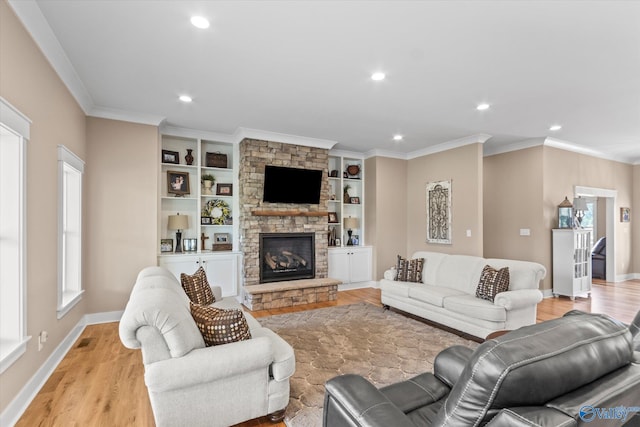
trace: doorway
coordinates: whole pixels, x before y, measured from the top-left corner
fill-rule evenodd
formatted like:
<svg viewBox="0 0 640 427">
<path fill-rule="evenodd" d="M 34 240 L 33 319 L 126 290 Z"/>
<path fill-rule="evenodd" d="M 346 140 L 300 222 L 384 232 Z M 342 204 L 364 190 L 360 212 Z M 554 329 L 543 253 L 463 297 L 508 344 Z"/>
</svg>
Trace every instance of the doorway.
<svg viewBox="0 0 640 427">
<path fill-rule="evenodd" d="M 615 266 L 616 266 L 615 259 L 615 210 L 617 190 L 613 190 L 581 186 L 575 186 L 574 191 L 574 197 L 594 198 L 598 198 L 598 205 L 603 200 L 605 204 L 604 208 L 605 218 L 605 229 L 604 236 L 606 236 L 606 281 L 611 282 L 615 282 L 616 275 Z"/>
</svg>

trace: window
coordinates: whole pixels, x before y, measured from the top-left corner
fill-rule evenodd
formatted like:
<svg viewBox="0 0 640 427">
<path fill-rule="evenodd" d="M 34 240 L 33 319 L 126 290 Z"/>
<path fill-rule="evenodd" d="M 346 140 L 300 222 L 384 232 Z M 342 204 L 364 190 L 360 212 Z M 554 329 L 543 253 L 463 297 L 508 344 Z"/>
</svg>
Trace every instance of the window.
<svg viewBox="0 0 640 427">
<path fill-rule="evenodd" d="M 26 187 L 26 143 L 29 137 L 30 121 L 0 97 L 0 184 L 0 246 L 0 373 L 2 373 L 26 351 L 26 345 L 30 337 L 26 336 Z"/>
<path fill-rule="evenodd" d="M 83 292 L 82 282 L 82 179 L 84 168 L 84 162 L 64 146 L 58 146 L 58 161 L 59 213 L 58 234 L 59 238 L 58 259 L 58 318 L 64 316 L 81 298 Z"/>
</svg>

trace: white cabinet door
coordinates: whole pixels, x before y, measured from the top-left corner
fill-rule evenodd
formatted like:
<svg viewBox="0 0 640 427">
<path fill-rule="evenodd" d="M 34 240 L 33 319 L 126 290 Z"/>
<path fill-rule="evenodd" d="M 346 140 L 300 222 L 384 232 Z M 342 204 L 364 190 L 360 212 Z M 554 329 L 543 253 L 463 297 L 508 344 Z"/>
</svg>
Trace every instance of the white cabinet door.
<svg viewBox="0 0 640 427">
<path fill-rule="evenodd" d="M 238 288 L 237 284 L 238 272 L 238 258 L 237 254 L 226 254 L 222 255 L 201 256 L 201 260 L 205 269 L 208 281 L 211 286 L 221 286 L 223 297 L 230 296 L 234 296 L 238 295 Z"/>
<path fill-rule="evenodd" d="M 180 273 L 192 274 L 196 272 L 200 265 L 199 256 L 195 255 L 193 256 L 176 255 L 172 256 L 159 257 L 159 265 L 166 268 L 180 281 Z"/>
<path fill-rule="evenodd" d="M 350 279 L 349 262 L 349 257 L 346 249 L 331 249 L 328 253 L 328 277 L 342 281 L 344 283 L 349 283 Z"/>
<path fill-rule="evenodd" d="M 370 248 L 357 248 L 349 251 L 350 253 L 349 257 L 350 261 L 350 271 L 351 275 L 350 278 L 352 283 L 363 282 L 372 280 L 371 253 Z"/>
</svg>

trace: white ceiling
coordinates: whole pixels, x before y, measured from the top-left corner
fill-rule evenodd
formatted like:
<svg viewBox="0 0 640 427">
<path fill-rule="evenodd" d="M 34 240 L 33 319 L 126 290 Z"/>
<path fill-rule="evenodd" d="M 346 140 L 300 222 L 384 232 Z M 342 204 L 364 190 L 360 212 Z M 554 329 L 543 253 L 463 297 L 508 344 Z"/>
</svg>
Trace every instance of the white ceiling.
<svg viewBox="0 0 640 427">
<path fill-rule="evenodd" d="M 13 7 L 88 114 L 142 121 L 166 120 L 167 125 L 230 134 L 242 127 L 336 141 L 339 150 L 393 152 L 401 156 L 478 134 L 490 135 L 484 149 L 495 152 L 526 140 L 551 141 L 604 157 L 634 163 L 640 162 L 640 1 L 184 1 L 10 0 Z M 191 15 L 203 15 L 211 21 L 211 28 L 201 31 L 189 23 Z M 388 77 L 380 83 L 369 79 L 373 71 L 384 71 Z M 185 105 L 176 99 L 181 94 L 190 94 L 194 102 Z M 492 105 L 484 112 L 474 109 L 482 101 Z M 391 140 L 396 132 L 406 136 L 400 144 Z M 548 131 L 552 124 L 563 125 L 559 132 Z"/>
</svg>

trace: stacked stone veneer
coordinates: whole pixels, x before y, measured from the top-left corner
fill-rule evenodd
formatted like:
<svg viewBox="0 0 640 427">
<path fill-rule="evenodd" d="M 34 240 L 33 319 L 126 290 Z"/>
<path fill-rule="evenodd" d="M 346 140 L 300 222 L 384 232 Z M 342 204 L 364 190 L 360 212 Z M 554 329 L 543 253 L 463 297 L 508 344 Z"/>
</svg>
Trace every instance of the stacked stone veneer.
<svg viewBox="0 0 640 427">
<path fill-rule="evenodd" d="M 240 143 L 239 186 L 241 249 L 243 253 L 243 272 L 244 286 L 258 285 L 260 280 L 259 233 L 311 232 L 315 233 L 315 278 L 326 278 L 328 273 L 328 262 L 327 215 L 312 217 L 283 215 L 279 216 L 257 216 L 252 213 L 257 210 L 270 211 L 326 212 L 329 197 L 328 190 L 328 149 L 323 149 L 262 140 L 246 139 Z M 319 205 L 302 204 L 262 203 L 265 165 L 313 169 L 323 170 L 323 180 Z"/>
</svg>

